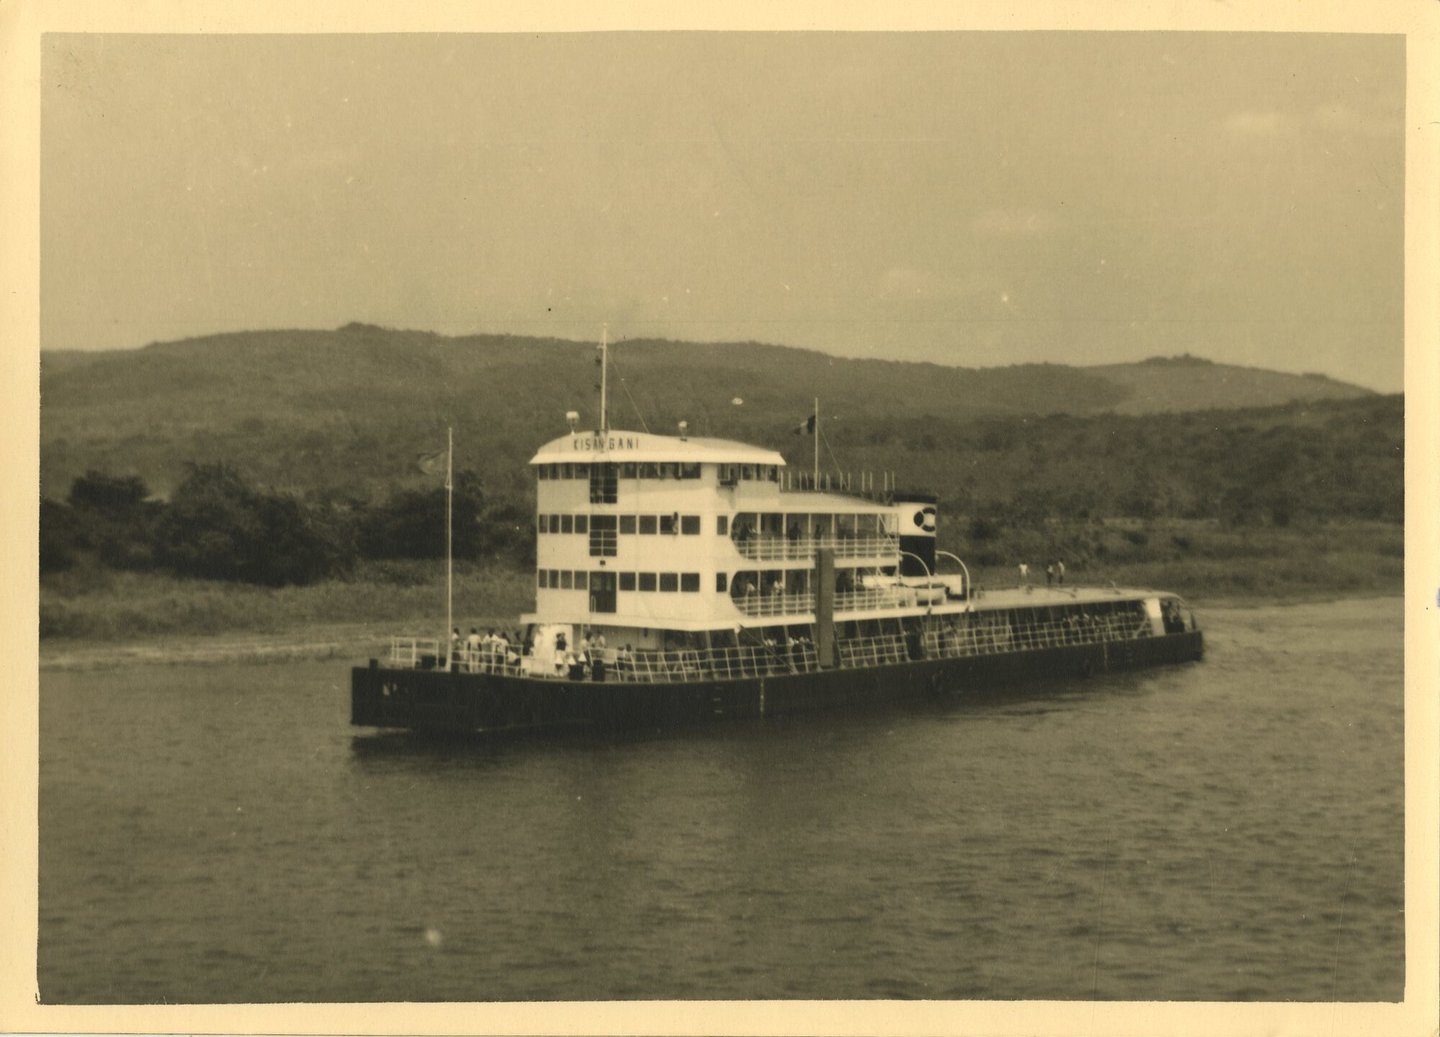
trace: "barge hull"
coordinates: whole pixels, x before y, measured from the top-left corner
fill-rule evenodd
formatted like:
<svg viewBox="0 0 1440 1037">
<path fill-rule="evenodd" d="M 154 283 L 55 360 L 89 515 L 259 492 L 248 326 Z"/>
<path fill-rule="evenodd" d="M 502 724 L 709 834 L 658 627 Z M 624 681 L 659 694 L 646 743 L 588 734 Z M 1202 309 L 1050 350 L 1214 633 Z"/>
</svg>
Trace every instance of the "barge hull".
<svg viewBox="0 0 1440 1037">
<path fill-rule="evenodd" d="M 986 693 L 1025 682 L 1080 677 L 1199 660 L 1203 654 L 1203 636 L 1198 630 L 1140 639 L 1067 645 L 1041 649 L 937 659 L 919 659 L 897 664 L 759 676 L 717 681 L 636 682 L 626 681 L 577 681 L 436 670 L 383 668 L 376 662 L 352 670 L 351 724 L 362 727 L 405 729 L 437 734 L 578 729 L 613 731 L 667 728 L 865 706 L 924 697 Z"/>
</svg>

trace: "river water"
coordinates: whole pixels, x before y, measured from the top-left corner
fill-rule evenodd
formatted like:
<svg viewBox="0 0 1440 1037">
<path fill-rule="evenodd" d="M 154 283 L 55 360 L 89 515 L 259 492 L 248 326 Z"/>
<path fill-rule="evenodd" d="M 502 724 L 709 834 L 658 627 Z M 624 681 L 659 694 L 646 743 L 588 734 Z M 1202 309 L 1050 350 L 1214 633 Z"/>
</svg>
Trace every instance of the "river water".
<svg viewBox="0 0 1440 1037">
<path fill-rule="evenodd" d="M 41 673 L 39 979 L 45 1003 L 767 998 L 865 999 L 1400 1000 L 1404 981 L 1401 602 L 1390 599 L 1200 612 L 1209 638 L 1203 664 L 1031 688 L 1007 699 L 956 700 L 854 714 L 763 721 L 653 737 L 436 744 L 349 729 L 345 662 L 148 666 Z"/>
</svg>

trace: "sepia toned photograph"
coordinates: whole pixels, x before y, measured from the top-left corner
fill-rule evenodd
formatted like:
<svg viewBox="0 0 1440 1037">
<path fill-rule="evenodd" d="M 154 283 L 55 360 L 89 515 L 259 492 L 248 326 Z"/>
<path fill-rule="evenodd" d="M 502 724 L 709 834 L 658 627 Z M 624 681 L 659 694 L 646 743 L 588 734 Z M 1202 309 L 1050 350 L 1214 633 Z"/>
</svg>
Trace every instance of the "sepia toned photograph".
<svg viewBox="0 0 1440 1037">
<path fill-rule="evenodd" d="M 41 1006 L 991 1002 L 1399 1005 L 1431 978 L 1407 974 L 1406 735 L 1406 322 L 1407 38 L 1400 34 L 1168 31 L 676 31 L 254 34 L 47 32 L 39 37 L 38 851 L 34 1002 Z"/>
</svg>

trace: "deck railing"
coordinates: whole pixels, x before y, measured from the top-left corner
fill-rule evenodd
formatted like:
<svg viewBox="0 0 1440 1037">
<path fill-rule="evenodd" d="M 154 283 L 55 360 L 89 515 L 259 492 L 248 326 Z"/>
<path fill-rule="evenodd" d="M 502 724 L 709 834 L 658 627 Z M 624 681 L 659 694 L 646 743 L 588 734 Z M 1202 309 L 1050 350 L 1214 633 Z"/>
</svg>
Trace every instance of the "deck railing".
<svg viewBox="0 0 1440 1037">
<path fill-rule="evenodd" d="M 923 643 L 928 657 L 953 657 L 1055 647 L 1072 644 L 1125 640 L 1148 636 L 1151 632 L 1148 619 L 1141 614 L 1118 614 L 1107 615 L 1071 614 L 1062 619 L 1014 625 L 983 614 L 976 621 L 941 625 L 924 632 Z"/>
<path fill-rule="evenodd" d="M 745 558 L 759 561 L 798 560 L 811 560 L 819 548 L 829 548 L 837 559 L 876 558 L 893 558 L 899 554 L 899 537 L 887 535 L 832 535 L 788 537 L 776 534 L 763 533 L 733 538 L 738 551 Z"/>
<path fill-rule="evenodd" d="M 813 671 L 819 667 L 813 643 L 796 641 L 789 644 L 752 645 L 706 649 L 616 651 L 606 650 L 606 677 L 620 681 L 659 682 L 728 679 Z"/>
<path fill-rule="evenodd" d="M 879 636 L 845 639 L 838 642 L 841 665 L 845 667 L 855 667 L 892 664 L 906 661 L 909 657 L 904 638 L 898 635 Z"/>
<path fill-rule="evenodd" d="M 463 645 L 452 650 L 448 661 L 450 669 L 460 672 L 485 672 L 518 675 L 528 671 L 527 660 L 521 657 L 514 645 L 503 648 L 485 647 L 474 649 Z M 391 637 L 389 661 L 394 666 L 408 668 L 446 668 L 447 661 L 441 639 L 407 636 Z"/>
<path fill-rule="evenodd" d="M 908 607 L 915 605 L 917 601 L 915 589 L 902 586 L 894 586 L 837 592 L 832 600 L 835 613 Z M 748 616 L 762 617 L 813 614 L 815 607 L 815 595 L 811 592 L 798 593 L 754 593 L 735 596 L 733 600 L 740 611 Z"/>
<path fill-rule="evenodd" d="M 596 660 L 603 662 L 605 681 L 656 683 L 734 679 L 816 671 L 820 668 L 816 648 L 809 640 L 798 639 L 780 643 L 699 649 L 603 649 L 577 665 L 567 653 L 556 658 L 551 651 L 521 656 L 513 645 L 504 651 L 457 649 L 449 663 L 454 671 L 538 677 L 592 677 Z M 837 639 L 839 663 L 842 668 L 898 664 L 914 658 L 953 658 L 1081 644 L 1137 639 L 1152 636 L 1149 618 L 1134 612 L 1097 615 L 1073 613 L 1061 619 L 1012 625 L 1002 614 L 968 614 L 953 622 L 933 623 L 923 632 Z M 446 664 L 438 639 L 392 637 L 390 665 L 406 668 L 443 668 Z"/>
</svg>

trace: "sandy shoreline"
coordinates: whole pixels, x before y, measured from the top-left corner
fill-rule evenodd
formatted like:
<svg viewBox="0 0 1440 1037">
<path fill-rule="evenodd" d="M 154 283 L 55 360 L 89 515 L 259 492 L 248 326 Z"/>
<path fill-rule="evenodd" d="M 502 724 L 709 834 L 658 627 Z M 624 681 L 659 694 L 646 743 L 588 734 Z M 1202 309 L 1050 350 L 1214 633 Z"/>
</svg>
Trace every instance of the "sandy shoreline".
<svg viewBox="0 0 1440 1037">
<path fill-rule="evenodd" d="M 283 662 L 311 660 L 350 660 L 361 666 L 370 658 L 386 655 L 390 636 L 403 630 L 420 631 L 421 624 L 382 630 L 370 623 L 297 629 L 275 634 L 238 633 L 231 635 L 195 636 L 169 635 L 125 642 L 87 642 L 74 639 L 43 640 L 39 647 L 39 670 L 101 669 L 137 665 L 192 665 Z"/>
</svg>

